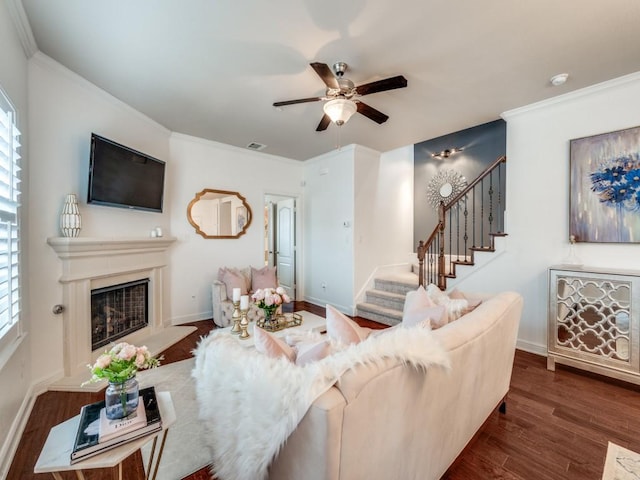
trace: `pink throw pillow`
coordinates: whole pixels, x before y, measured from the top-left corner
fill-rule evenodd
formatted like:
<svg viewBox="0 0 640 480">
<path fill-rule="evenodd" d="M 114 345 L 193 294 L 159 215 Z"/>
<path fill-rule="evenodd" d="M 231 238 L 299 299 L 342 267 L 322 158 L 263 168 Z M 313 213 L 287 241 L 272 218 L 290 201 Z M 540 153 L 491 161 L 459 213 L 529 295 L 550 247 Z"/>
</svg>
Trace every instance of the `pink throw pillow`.
<svg viewBox="0 0 640 480">
<path fill-rule="evenodd" d="M 371 329 L 358 325 L 355 321 L 346 316 L 330 305 L 326 305 L 326 328 L 328 336 L 333 339 L 346 344 L 358 343 L 367 338 L 371 331 Z"/>
<path fill-rule="evenodd" d="M 297 366 L 303 366 L 309 363 L 323 359 L 330 354 L 330 343 L 326 340 L 315 343 L 305 343 L 297 345 L 297 354 L 295 362 Z"/>
<path fill-rule="evenodd" d="M 233 288 L 241 288 L 241 295 L 248 295 L 248 290 L 247 279 L 239 270 L 235 269 L 229 269 L 225 268 L 219 270 L 219 280 L 225 284 L 226 294 L 228 299 L 232 299 L 233 295 Z M 220 271 L 222 271 L 222 275 L 220 277 Z"/>
<path fill-rule="evenodd" d="M 254 292 L 259 289 L 270 288 L 274 288 L 274 289 L 278 287 L 276 272 L 276 267 L 266 266 L 260 269 L 251 268 L 251 288 Z"/>
<path fill-rule="evenodd" d="M 295 360 L 295 351 L 281 339 L 259 327 L 254 325 L 254 339 L 256 350 L 261 353 L 265 354 L 270 357 L 275 358 L 284 357 L 293 363 Z"/>
</svg>

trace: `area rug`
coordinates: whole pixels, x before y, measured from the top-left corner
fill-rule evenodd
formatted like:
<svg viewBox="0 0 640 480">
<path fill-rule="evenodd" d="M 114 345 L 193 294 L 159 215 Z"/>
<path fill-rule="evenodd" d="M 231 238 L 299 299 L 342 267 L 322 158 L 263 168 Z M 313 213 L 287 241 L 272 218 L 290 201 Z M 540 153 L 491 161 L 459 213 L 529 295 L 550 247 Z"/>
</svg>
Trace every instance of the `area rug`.
<svg viewBox="0 0 640 480">
<path fill-rule="evenodd" d="M 640 480 L 640 454 L 627 449 L 609 441 L 602 480 Z"/>
<path fill-rule="evenodd" d="M 198 420 L 198 407 L 195 391 L 195 382 L 191 376 L 191 372 L 194 366 L 194 358 L 162 366 L 158 368 L 139 372 L 137 376 L 141 387 L 154 386 L 157 391 L 170 391 L 177 418 L 175 423 L 170 427 L 157 476 L 157 480 L 178 480 L 188 476 L 211 462 L 212 453 L 203 441 L 204 433 L 204 427 Z M 151 441 L 140 450 L 146 467 L 152 443 Z"/>
</svg>

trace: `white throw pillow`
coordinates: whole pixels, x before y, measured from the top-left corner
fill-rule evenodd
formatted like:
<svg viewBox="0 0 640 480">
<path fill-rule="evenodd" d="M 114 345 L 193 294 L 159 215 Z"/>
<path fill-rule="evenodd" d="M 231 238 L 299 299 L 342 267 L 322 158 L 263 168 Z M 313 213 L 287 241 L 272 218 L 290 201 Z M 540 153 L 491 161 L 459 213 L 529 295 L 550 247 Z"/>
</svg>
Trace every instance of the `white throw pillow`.
<svg viewBox="0 0 640 480">
<path fill-rule="evenodd" d="M 450 299 L 455 300 L 466 300 L 468 304 L 466 309 L 461 313 L 464 315 L 472 311 L 482 303 L 482 300 L 478 299 L 469 299 L 464 293 L 460 291 L 457 288 L 452 291 L 448 295 Z"/>
<path fill-rule="evenodd" d="M 428 319 L 430 320 L 431 328 L 439 328 L 447 323 L 447 318 L 445 306 L 438 305 L 430 298 L 423 286 L 421 286 L 416 290 L 407 293 L 404 306 L 403 313 L 402 325 L 408 327 L 416 325 Z"/>
<path fill-rule="evenodd" d="M 434 284 L 429 284 L 427 287 L 427 292 L 429 296 L 436 304 L 445 306 L 446 308 L 448 318 L 447 323 L 455 320 L 462 316 L 469 305 L 467 300 L 463 299 L 451 299 L 446 293 L 442 291 Z"/>
</svg>

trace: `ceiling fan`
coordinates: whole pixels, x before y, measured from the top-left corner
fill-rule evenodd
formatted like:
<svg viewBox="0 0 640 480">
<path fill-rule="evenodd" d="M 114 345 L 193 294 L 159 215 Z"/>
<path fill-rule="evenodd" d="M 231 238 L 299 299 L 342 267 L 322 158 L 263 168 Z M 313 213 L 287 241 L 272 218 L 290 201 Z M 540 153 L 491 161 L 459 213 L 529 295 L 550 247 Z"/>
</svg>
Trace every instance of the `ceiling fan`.
<svg viewBox="0 0 640 480">
<path fill-rule="evenodd" d="M 333 65 L 333 73 L 327 64 L 315 62 L 310 64 L 326 85 L 326 94 L 322 97 L 313 97 L 287 101 L 275 102 L 272 106 L 277 107 L 319 101 L 326 101 L 323 107 L 324 114 L 315 131 L 325 131 L 332 121 L 339 126 L 347 122 L 352 115 L 357 112 L 379 124 L 384 123 L 389 117 L 383 113 L 360 101 L 359 97 L 379 92 L 407 87 L 407 79 L 401 75 L 380 80 L 357 86 L 350 80 L 344 76 L 348 64 L 339 61 Z"/>
</svg>

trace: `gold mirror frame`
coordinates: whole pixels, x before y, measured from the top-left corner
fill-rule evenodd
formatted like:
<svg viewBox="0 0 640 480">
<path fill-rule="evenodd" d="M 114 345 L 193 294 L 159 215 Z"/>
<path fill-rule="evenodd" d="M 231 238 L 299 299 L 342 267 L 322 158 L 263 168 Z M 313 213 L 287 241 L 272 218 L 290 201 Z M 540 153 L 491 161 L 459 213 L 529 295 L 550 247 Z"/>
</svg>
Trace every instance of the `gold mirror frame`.
<svg viewBox="0 0 640 480">
<path fill-rule="evenodd" d="M 187 207 L 187 218 L 189 222 L 195 229 L 196 233 L 207 239 L 233 239 L 245 234 L 252 221 L 252 212 L 250 207 L 245 198 L 237 192 L 213 189 L 205 189 L 196 194 Z M 209 225 L 203 220 L 202 212 L 207 214 L 204 201 L 226 200 L 221 203 L 230 205 L 224 205 L 224 211 L 220 211 L 220 205 L 219 203 L 214 215 L 211 209 L 212 216 L 218 221 Z M 221 220 L 222 216 L 224 216 L 224 225 Z M 238 200 L 236 202 L 233 197 Z"/>
</svg>

